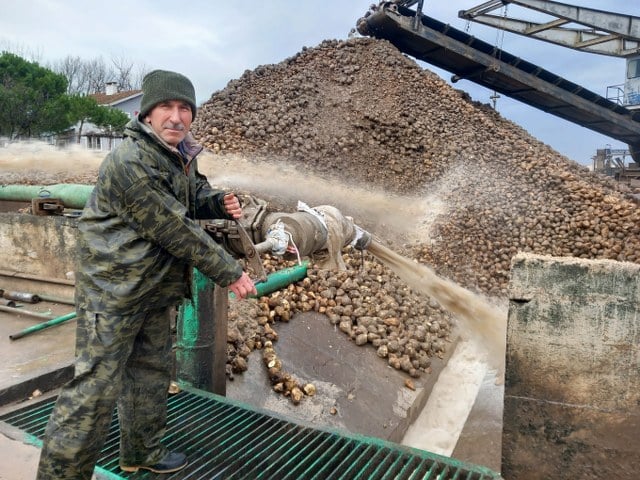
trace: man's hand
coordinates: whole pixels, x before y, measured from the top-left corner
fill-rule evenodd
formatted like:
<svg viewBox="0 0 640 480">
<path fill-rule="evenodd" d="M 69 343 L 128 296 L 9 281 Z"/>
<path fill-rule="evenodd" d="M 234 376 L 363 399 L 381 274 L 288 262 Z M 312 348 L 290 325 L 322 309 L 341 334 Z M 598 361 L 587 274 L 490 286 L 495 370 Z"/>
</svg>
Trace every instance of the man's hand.
<svg viewBox="0 0 640 480">
<path fill-rule="evenodd" d="M 256 295 L 257 291 L 253 282 L 247 273 L 243 272 L 240 278 L 235 281 L 228 286 L 229 290 L 231 290 L 238 299 L 242 299 L 246 297 L 251 294 Z"/>
<path fill-rule="evenodd" d="M 223 200 L 224 207 L 227 214 L 231 216 L 232 218 L 237 219 L 242 216 L 242 209 L 239 201 L 235 194 L 231 192 L 224 195 Z"/>
</svg>

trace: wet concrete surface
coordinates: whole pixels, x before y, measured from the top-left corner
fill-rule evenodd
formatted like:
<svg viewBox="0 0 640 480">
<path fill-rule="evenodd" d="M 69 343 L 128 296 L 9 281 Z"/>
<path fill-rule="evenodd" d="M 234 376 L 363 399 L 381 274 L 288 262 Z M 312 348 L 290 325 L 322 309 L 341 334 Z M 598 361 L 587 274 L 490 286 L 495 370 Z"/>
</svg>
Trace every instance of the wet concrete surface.
<svg viewBox="0 0 640 480">
<path fill-rule="evenodd" d="M 504 387 L 502 378 L 497 378 L 495 372 L 488 372 L 484 378 L 470 412 L 451 456 L 473 464 L 485 466 L 497 472 L 501 472 L 502 431 L 504 396 Z"/>
<path fill-rule="evenodd" d="M 0 480 L 32 480 L 36 477 L 37 469 L 37 463 L 39 456 L 39 448 L 29 445 L 17 440 L 13 440 L 1 433 L 0 434 L 0 457 L 3 461 L 3 467 L 0 473 Z M 8 459 L 12 459 L 7 462 Z"/>
<path fill-rule="evenodd" d="M 301 381 L 315 383 L 318 392 L 316 396 L 306 398 L 297 407 L 288 399 L 272 391 L 258 350 L 249 356 L 249 370 L 227 382 L 227 396 L 259 408 L 265 408 L 297 421 L 400 442 L 409 425 L 417 419 L 445 361 L 434 360 L 434 373 L 413 380 L 415 390 L 408 389 L 405 383 L 408 376 L 387 366 L 386 361 L 379 358 L 372 347 L 357 347 L 342 333 L 329 324 L 325 317 L 306 313 L 278 326 L 279 339 L 274 346 L 286 369 Z M 52 372 L 65 372 L 72 364 L 75 339 L 75 320 L 14 341 L 7 336 L 42 320 L 22 318 L 0 311 L 0 386 L 0 413 L 25 405 L 29 402 L 27 393 L 7 404 L 7 391 L 15 397 L 17 384 L 27 385 L 22 391 L 29 392 L 42 387 L 37 380 Z M 456 459 L 485 466 L 499 472 L 500 457 L 499 440 L 501 433 L 501 404 L 498 390 L 487 384 L 481 391 L 453 455 Z M 18 480 L 35 477 L 39 448 L 25 443 L 19 435 L 0 427 L 0 459 L 15 458 L 16 462 L 0 470 L 0 480 Z M 56 314 L 65 314 L 71 308 L 67 305 L 50 306 L 43 303 L 39 308 L 52 310 Z M 54 383 L 61 380 L 62 376 L 47 380 Z"/>
<path fill-rule="evenodd" d="M 55 316 L 66 314 L 74 310 L 74 306 L 45 302 L 35 304 L 25 304 L 14 313 L 0 311 L 0 413 L 26 405 L 30 402 L 41 400 L 40 393 L 57 386 L 70 377 L 75 343 L 75 319 L 64 323 L 12 341 L 9 336 L 46 320 L 18 313 L 22 309 Z M 22 439 L 20 433 L 2 428 L 0 432 L 0 457 L 3 461 L 0 471 L 0 480 L 28 480 L 35 479 L 40 450 Z"/>
<path fill-rule="evenodd" d="M 54 374 L 63 369 L 72 362 L 75 343 L 75 331 L 76 323 L 74 319 L 12 341 L 9 337 L 47 320 L 20 313 L 25 310 L 57 317 L 74 311 L 74 306 L 44 302 L 33 304 L 25 304 L 20 303 L 21 307 L 15 309 L 15 313 L 0 311 L 0 405 L 16 400 L 25 398 L 24 393 L 31 393 L 34 389 L 46 390 L 49 385 L 59 384 Z M 25 391 L 26 387 L 33 390 Z M 37 380 L 43 380 L 41 385 Z"/>
</svg>

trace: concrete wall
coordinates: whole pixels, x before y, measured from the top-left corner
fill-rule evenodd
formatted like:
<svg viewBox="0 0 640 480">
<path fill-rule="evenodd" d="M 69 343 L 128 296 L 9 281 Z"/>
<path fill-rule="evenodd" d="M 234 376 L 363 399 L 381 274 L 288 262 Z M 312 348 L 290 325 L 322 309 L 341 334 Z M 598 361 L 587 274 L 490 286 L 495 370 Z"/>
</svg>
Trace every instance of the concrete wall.
<svg viewBox="0 0 640 480">
<path fill-rule="evenodd" d="M 72 276 L 75 266 L 77 227 L 75 219 L 59 216 L 37 216 L 21 213 L 7 212 L 0 214 L 0 288 L 7 290 L 30 291 L 34 293 L 43 293 L 73 297 Z M 47 281 L 38 281 L 38 278 Z"/>
<path fill-rule="evenodd" d="M 508 479 L 638 479 L 640 471 L 640 265 L 610 261 L 588 261 L 579 259 L 542 257 L 523 254 L 513 258 L 506 354 L 502 476 Z"/>
</svg>

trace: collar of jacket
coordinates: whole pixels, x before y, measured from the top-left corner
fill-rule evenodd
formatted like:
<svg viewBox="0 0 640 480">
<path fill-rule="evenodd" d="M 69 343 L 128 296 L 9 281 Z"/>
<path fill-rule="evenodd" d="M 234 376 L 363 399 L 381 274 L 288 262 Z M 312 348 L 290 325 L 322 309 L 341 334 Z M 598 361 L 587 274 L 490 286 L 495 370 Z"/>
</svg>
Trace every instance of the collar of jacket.
<svg viewBox="0 0 640 480">
<path fill-rule="evenodd" d="M 182 141 L 187 158 L 184 158 L 183 154 L 177 148 L 170 145 L 166 142 L 148 125 L 134 117 L 127 125 L 125 131 L 125 135 L 136 137 L 140 137 L 143 134 L 148 136 L 162 147 L 180 158 L 183 162 L 187 170 L 192 160 L 204 149 L 193 137 L 190 132 L 186 135 L 184 140 Z"/>
</svg>

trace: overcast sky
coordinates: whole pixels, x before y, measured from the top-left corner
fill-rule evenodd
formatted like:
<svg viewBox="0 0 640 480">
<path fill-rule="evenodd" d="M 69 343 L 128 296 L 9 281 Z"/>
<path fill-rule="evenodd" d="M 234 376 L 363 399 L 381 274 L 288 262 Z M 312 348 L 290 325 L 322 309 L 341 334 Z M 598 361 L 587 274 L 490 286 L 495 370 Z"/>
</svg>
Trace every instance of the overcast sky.
<svg viewBox="0 0 640 480">
<path fill-rule="evenodd" d="M 90 0 L 0 0 L 0 48 L 28 52 L 42 64 L 49 64 L 71 55 L 90 60 L 101 57 L 107 62 L 114 58 L 124 58 L 149 69 L 160 68 L 180 71 L 189 77 L 195 85 L 198 104 L 208 100 L 213 93 L 224 88 L 229 81 L 260 65 L 278 63 L 300 51 L 304 47 L 314 47 L 326 39 L 346 39 L 350 30 L 367 10 L 372 0 L 324 0 L 320 1 L 266 0 L 227 1 L 197 0 L 172 1 L 154 0 L 94 2 Z M 459 19 L 457 12 L 482 4 L 482 0 L 425 1 L 423 13 L 461 30 L 469 28 L 468 33 L 490 44 L 500 43 L 504 50 L 604 96 L 607 86 L 624 83 L 625 59 L 585 53 L 508 33 L 501 39 L 497 30 Z M 590 165 L 598 147 L 626 148 L 626 145 L 503 96 L 497 101 L 497 108 L 503 116 L 522 126 L 533 135 L 559 152 L 585 165 Z M 624 0 L 564 0 L 576 5 L 640 16 L 640 2 Z M 468 92 L 474 100 L 490 103 L 491 91 L 465 80 L 453 85 Z M 508 15 L 521 17 L 529 12 L 510 5 Z M 421 64 L 449 81 L 451 74 L 426 64 Z"/>
</svg>

